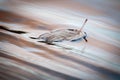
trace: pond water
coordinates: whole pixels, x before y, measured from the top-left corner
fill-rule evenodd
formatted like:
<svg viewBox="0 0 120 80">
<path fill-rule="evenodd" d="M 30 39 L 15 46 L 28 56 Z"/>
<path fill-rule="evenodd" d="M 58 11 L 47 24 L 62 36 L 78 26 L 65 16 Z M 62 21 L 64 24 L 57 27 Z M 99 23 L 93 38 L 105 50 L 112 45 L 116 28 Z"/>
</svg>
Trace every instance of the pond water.
<svg viewBox="0 0 120 80">
<path fill-rule="evenodd" d="M 120 32 L 119 26 L 120 16 L 120 9 L 119 0 L 62 0 L 42 0 L 38 1 L 30 0 L 0 0 L 0 64 L 0 74 L 1 80 L 120 80 L 120 36 L 119 38 Z M 83 29 L 87 33 L 87 37 L 88 41 L 87 43 L 83 40 L 72 42 L 69 41 L 57 42 L 53 45 L 45 44 L 47 43 L 38 42 L 39 40 L 30 39 L 29 37 L 37 37 L 41 34 L 48 32 L 52 30 L 60 29 L 73 28 L 81 28 L 82 24 L 83 24 L 85 19 L 88 19 L 88 21 Z M 17 31 L 23 31 L 28 33 L 21 33 Z M 1 27 L 8 28 L 6 30 Z"/>
</svg>

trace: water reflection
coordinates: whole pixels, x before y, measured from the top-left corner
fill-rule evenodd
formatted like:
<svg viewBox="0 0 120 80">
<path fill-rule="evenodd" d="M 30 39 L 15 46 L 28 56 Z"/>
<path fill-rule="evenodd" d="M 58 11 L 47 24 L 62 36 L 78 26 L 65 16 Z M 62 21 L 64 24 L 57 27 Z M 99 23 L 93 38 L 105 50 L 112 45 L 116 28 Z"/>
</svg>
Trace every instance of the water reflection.
<svg viewBox="0 0 120 80">
<path fill-rule="evenodd" d="M 120 38 L 118 37 L 120 33 L 119 27 L 120 23 L 119 16 L 120 8 L 118 0 L 84 0 L 86 1 L 80 0 L 50 0 L 52 1 L 47 0 L 43 1 L 23 0 L 0 0 L 0 64 L 1 62 L 0 69 L 0 76 L 4 80 L 33 80 L 33 79 L 38 80 L 48 80 L 46 79 L 55 80 L 111 80 L 120 80 L 120 43 Z M 85 18 L 88 18 L 88 22 L 83 30 L 88 33 L 88 42 L 85 50 L 82 54 L 81 50 L 84 46 L 84 41 L 74 42 L 64 42 L 56 43 L 56 46 L 38 42 L 29 38 L 31 36 L 37 37 L 41 34 L 47 32 L 54 29 L 65 28 L 80 28 L 82 25 Z M 21 34 L 16 34 L 16 31 L 28 32 Z M 3 29 L 2 27 L 7 28 Z"/>
</svg>

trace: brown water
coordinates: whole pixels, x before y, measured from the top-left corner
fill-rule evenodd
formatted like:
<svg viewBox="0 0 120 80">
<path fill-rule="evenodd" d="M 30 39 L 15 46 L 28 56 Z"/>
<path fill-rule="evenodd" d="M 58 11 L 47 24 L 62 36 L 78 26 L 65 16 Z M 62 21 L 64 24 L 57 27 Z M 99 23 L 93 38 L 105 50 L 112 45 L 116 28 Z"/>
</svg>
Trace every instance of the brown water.
<svg viewBox="0 0 120 80">
<path fill-rule="evenodd" d="M 29 0 L 0 0 L 0 27 L 3 26 L 11 30 L 20 31 L 24 31 L 28 33 L 23 34 L 19 34 L 4 30 L 0 28 L 0 80 L 120 80 L 120 38 L 119 36 L 120 32 L 119 28 L 120 14 L 119 16 L 120 11 L 119 0 L 88 0 L 84 1 L 80 0 L 44 0 L 39 1 Z M 86 43 L 83 41 L 71 42 L 67 41 L 55 43 L 57 45 L 49 45 L 44 43 L 38 42 L 29 38 L 30 36 L 37 37 L 43 33 L 48 32 L 54 29 L 65 28 L 80 28 L 82 24 L 87 17 L 88 21 L 85 26 L 84 30 L 88 35 L 88 42 Z"/>
</svg>

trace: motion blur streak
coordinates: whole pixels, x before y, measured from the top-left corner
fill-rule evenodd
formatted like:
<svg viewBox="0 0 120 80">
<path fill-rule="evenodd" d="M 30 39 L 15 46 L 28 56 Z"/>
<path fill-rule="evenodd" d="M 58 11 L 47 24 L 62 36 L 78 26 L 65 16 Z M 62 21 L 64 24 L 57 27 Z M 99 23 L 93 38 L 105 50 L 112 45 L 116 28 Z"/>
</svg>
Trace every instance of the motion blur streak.
<svg viewBox="0 0 120 80">
<path fill-rule="evenodd" d="M 0 80 L 120 80 L 120 36 L 119 38 L 120 32 L 119 26 L 120 24 L 120 0 L 0 0 Z M 68 42 L 69 41 L 60 42 L 56 42 L 55 45 L 50 45 L 33 40 L 28 37 L 38 37 L 39 35 L 52 30 L 67 28 L 80 28 L 87 17 L 88 21 L 83 30 L 88 33 L 87 41 L 86 45 L 84 41 Z"/>
</svg>

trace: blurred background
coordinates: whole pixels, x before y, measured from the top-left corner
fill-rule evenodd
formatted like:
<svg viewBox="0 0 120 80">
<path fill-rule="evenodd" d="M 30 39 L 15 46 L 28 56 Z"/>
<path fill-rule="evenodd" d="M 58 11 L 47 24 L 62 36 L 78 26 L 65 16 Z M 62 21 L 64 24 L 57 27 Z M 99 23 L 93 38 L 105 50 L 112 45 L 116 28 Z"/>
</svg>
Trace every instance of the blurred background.
<svg viewBox="0 0 120 80">
<path fill-rule="evenodd" d="M 0 0 L 0 80 L 120 80 L 120 36 L 119 38 L 120 32 L 119 26 L 120 24 L 120 0 Z M 33 40 L 28 37 L 32 37 L 30 36 L 37 37 L 43 33 L 51 31 L 51 30 L 67 28 L 80 28 L 87 17 L 88 21 L 85 26 L 83 30 L 88 33 L 88 41 L 86 44 L 84 41 L 70 42 L 68 41 L 56 43 L 56 45 L 50 45 L 43 43 L 37 42 L 37 40 Z M 11 30 L 28 32 L 23 34 L 17 34 L 10 31 Z M 9 29 L 10 30 L 4 30 L 2 27 Z M 84 52 L 81 51 L 85 46 Z"/>
</svg>

